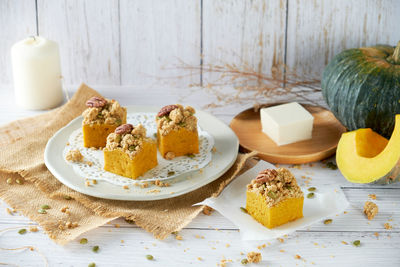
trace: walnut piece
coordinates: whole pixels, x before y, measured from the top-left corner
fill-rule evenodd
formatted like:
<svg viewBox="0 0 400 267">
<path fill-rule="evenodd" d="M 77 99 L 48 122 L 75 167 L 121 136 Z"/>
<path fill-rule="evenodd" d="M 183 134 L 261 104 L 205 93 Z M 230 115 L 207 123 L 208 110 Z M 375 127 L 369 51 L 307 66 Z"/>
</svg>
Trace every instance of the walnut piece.
<svg viewBox="0 0 400 267">
<path fill-rule="evenodd" d="M 368 220 L 372 220 L 378 212 L 378 206 L 374 203 L 370 201 L 366 201 L 364 207 L 364 212 L 366 215 L 368 219 Z"/>
<path fill-rule="evenodd" d="M 160 111 L 158 112 L 157 116 L 160 117 L 167 115 L 169 115 L 171 111 L 178 108 L 178 106 L 176 105 L 169 105 L 162 107 Z"/>
<path fill-rule="evenodd" d="M 101 97 L 97 97 L 95 96 L 91 98 L 86 102 L 86 106 L 89 107 L 103 107 L 107 103 L 106 99 L 105 99 Z"/>
<path fill-rule="evenodd" d="M 118 134 L 123 134 L 130 133 L 133 129 L 134 128 L 132 124 L 124 124 L 120 126 L 115 129 L 115 133 Z"/>
<path fill-rule="evenodd" d="M 262 256 L 261 253 L 257 252 L 250 252 L 248 253 L 247 254 L 247 259 L 249 263 L 258 263 L 262 260 Z"/>
</svg>

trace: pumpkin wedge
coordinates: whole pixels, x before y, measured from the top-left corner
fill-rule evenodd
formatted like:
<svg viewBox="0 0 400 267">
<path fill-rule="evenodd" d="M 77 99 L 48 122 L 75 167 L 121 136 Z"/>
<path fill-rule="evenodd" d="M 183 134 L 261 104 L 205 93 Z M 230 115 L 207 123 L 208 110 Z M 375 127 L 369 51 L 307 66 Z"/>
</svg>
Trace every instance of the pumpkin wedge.
<svg viewBox="0 0 400 267">
<path fill-rule="evenodd" d="M 337 164 L 344 177 L 351 182 L 356 183 L 369 183 L 373 182 L 386 184 L 395 182 L 399 180 L 400 176 L 400 114 L 395 116 L 395 128 L 389 141 L 369 128 L 360 129 L 343 134 L 338 144 L 336 158 Z"/>
</svg>

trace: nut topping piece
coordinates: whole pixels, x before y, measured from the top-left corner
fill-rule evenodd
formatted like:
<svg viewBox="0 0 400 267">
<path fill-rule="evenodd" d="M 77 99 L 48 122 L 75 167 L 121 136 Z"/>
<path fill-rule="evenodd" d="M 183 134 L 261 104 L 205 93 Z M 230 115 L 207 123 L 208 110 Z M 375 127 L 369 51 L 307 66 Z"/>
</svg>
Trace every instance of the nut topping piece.
<svg viewBox="0 0 400 267">
<path fill-rule="evenodd" d="M 173 110 L 178 108 L 178 106 L 176 105 L 168 105 L 161 108 L 161 109 L 157 115 L 157 117 L 161 117 L 166 115 L 170 115 L 168 114 Z"/>
<path fill-rule="evenodd" d="M 134 128 L 132 124 L 124 124 L 116 128 L 115 133 L 117 134 L 121 134 L 130 133 Z"/>
<path fill-rule="evenodd" d="M 98 108 L 99 107 L 103 107 L 107 102 L 104 98 L 100 97 L 97 97 L 95 96 L 91 98 L 86 102 L 86 106 L 90 107 L 94 107 Z"/>
<path fill-rule="evenodd" d="M 274 180 L 277 176 L 278 174 L 276 170 L 272 169 L 267 169 L 262 171 L 257 175 L 256 180 L 256 182 L 260 184 L 268 182 Z"/>
</svg>

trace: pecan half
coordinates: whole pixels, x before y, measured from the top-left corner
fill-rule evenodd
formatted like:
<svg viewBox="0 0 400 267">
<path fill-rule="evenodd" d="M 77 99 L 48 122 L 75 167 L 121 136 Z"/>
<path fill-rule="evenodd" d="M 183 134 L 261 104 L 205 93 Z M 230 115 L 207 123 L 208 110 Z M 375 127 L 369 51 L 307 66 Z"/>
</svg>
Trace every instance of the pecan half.
<svg viewBox="0 0 400 267">
<path fill-rule="evenodd" d="M 264 183 L 269 182 L 273 180 L 277 177 L 278 173 L 276 170 L 272 169 L 267 169 L 262 171 L 257 175 L 256 180 L 257 183 Z"/>
<path fill-rule="evenodd" d="M 115 133 L 117 134 L 121 134 L 130 133 L 134 128 L 132 124 L 124 124 L 120 126 L 115 129 Z"/>
<path fill-rule="evenodd" d="M 97 97 L 95 96 L 91 98 L 86 102 L 86 106 L 90 107 L 94 107 L 98 108 L 99 107 L 103 107 L 107 102 L 104 98 L 100 97 Z"/>
<path fill-rule="evenodd" d="M 160 117 L 167 115 L 169 115 L 169 113 L 173 110 L 178 108 L 178 106 L 176 105 L 168 105 L 161 108 L 162 109 L 158 112 L 157 116 Z"/>
</svg>

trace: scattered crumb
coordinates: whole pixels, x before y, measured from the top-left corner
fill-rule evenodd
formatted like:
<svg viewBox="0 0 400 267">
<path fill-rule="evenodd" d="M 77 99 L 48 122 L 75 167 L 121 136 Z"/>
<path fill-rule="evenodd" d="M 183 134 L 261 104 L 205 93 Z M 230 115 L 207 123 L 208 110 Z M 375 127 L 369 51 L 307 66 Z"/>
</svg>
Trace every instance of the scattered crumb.
<svg viewBox="0 0 400 267">
<path fill-rule="evenodd" d="M 203 259 L 201 257 L 197 257 L 197 260 L 202 261 Z"/>
<path fill-rule="evenodd" d="M 126 241 L 122 240 L 121 239 L 121 243 L 124 243 Z"/>
<path fill-rule="evenodd" d="M 344 241 L 341 241 L 342 244 L 347 245 L 348 245 L 348 243 Z"/>
<path fill-rule="evenodd" d="M 153 189 L 146 192 L 147 193 L 158 193 L 161 191 L 158 189 Z"/>
<path fill-rule="evenodd" d="M 368 220 L 372 220 L 378 212 L 378 206 L 374 203 L 370 201 L 366 201 L 364 207 L 364 212 L 366 215 L 368 219 Z"/>
<path fill-rule="evenodd" d="M 14 215 L 11 209 L 7 208 L 6 207 L 6 212 L 10 215 Z"/>
<path fill-rule="evenodd" d="M 92 182 L 93 184 L 97 184 L 97 180 L 95 179 L 93 179 Z"/>
<path fill-rule="evenodd" d="M 286 251 L 282 249 L 279 251 L 283 253 Z"/>
<path fill-rule="evenodd" d="M 86 187 L 90 186 L 90 183 L 87 179 L 85 182 L 85 186 L 88 186 Z"/>
<path fill-rule="evenodd" d="M 345 211 L 342 213 L 346 214 L 349 212 Z"/>
<path fill-rule="evenodd" d="M 301 256 L 297 254 L 293 257 L 296 259 L 301 259 Z"/>
<path fill-rule="evenodd" d="M 35 226 L 30 226 L 29 229 L 30 232 L 38 232 L 38 228 Z"/>
<path fill-rule="evenodd" d="M 177 240 L 183 240 L 183 237 L 180 235 L 176 235 L 175 238 Z"/>
<path fill-rule="evenodd" d="M 211 212 L 214 210 L 212 208 L 208 206 L 204 206 L 203 211 L 202 210 L 203 214 L 207 215 L 211 215 Z"/>
<path fill-rule="evenodd" d="M 266 244 L 261 245 L 257 246 L 258 249 L 260 250 L 266 247 Z"/>
<path fill-rule="evenodd" d="M 146 182 L 143 183 L 139 185 L 141 186 L 139 187 L 144 188 L 146 188 L 150 185 Z"/>
<path fill-rule="evenodd" d="M 217 151 L 216 147 L 214 146 L 211 151 L 214 153 Z"/>
<path fill-rule="evenodd" d="M 280 243 L 284 243 L 284 239 L 282 238 L 277 238 L 277 239 Z"/>
<path fill-rule="evenodd" d="M 86 161 L 86 164 L 91 167 L 91 165 L 92 167 L 94 163 L 90 161 Z"/>
<path fill-rule="evenodd" d="M 225 246 L 226 246 L 227 248 L 231 246 L 230 245 L 228 242 Z"/>
<path fill-rule="evenodd" d="M 159 180 L 157 180 L 153 183 L 157 186 L 160 187 L 168 187 L 171 185 L 169 183 L 165 182 L 165 183 Z"/>
<path fill-rule="evenodd" d="M 123 188 L 124 189 L 129 189 L 129 186 L 128 185 L 124 185 Z"/>
<path fill-rule="evenodd" d="M 66 157 L 65 157 L 67 161 L 76 162 L 83 162 L 84 158 L 80 151 L 77 149 L 73 150 L 69 150 L 66 155 Z"/>
<path fill-rule="evenodd" d="M 376 233 L 375 231 L 374 236 L 379 237 L 379 233 L 377 231 Z"/>
<path fill-rule="evenodd" d="M 376 200 L 376 195 L 374 194 L 370 194 L 367 196 L 371 199 Z"/>
<path fill-rule="evenodd" d="M 66 206 L 60 209 L 60 211 L 64 213 L 68 213 L 67 212 L 69 208 L 70 207 Z"/>
<path fill-rule="evenodd" d="M 257 252 L 251 252 L 247 253 L 247 260 L 251 263 L 257 263 L 261 261 L 262 259 L 262 257 L 261 253 Z"/>
<path fill-rule="evenodd" d="M 384 226 L 385 229 L 390 230 L 392 229 L 392 225 L 388 224 L 390 223 L 385 223 Z"/>
<path fill-rule="evenodd" d="M 116 227 L 114 228 L 120 228 L 120 225 L 118 224 L 113 225 Z"/>
</svg>

